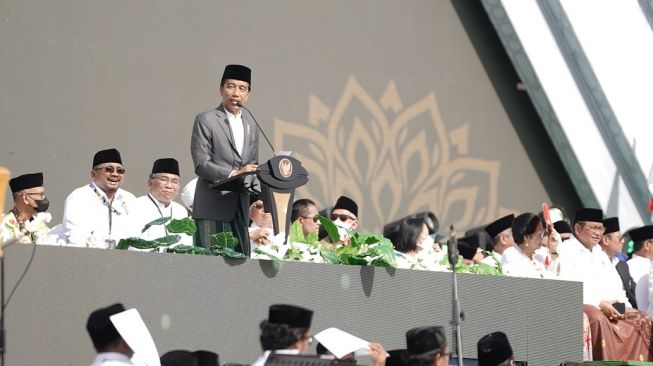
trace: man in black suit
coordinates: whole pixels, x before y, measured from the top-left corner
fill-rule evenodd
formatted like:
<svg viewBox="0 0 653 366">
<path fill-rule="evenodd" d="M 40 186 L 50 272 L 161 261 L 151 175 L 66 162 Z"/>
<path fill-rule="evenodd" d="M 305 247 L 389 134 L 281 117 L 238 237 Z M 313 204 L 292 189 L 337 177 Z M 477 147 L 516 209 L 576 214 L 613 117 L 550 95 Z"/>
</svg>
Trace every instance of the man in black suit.
<svg viewBox="0 0 653 366">
<path fill-rule="evenodd" d="M 619 260 L 615 255 L 623 250 L 623 241 L 620 229 L 619 221 L 618 217 L 613 217 L 611 218 L 607 218 L 603 221 L 603 225 L 606 231 L 599 243 L 603 250 L 608 256 L 613 264 L 614 264 L 622 282 L 624 290 L 629 301 L 633 308 L 637 309 L 637 305 L 635 295 L 635 283 L 631 277 L 627 263 Z"/>
<path fill-rule="evenodd" d="M 222 102 L 217 108 L 197 115 L 194 124 L 191 142 L 191 154 L 198 179 L 194 199 L 193 216 L 197 224 L 196 245 L 206 247 L 211 246 L 211 236 L 219 232 L 231 231 L 241 244 L 236 249 L 249 257 L 250 251 L 247 230 L 248 224 L 244 218 L 249 206 L 249 199 L 247 193 L 210 190 L 209 186 L 213 183 L 236 175 L 256 171 L 258 164 L 258 130 L 252 116 L 244 110 L 240 108 L 248 99 L 251 88 L 251 71 L 248 67 L 240 65 L 227 65 L 224 71 L 219 89 Z"/>
</svg>

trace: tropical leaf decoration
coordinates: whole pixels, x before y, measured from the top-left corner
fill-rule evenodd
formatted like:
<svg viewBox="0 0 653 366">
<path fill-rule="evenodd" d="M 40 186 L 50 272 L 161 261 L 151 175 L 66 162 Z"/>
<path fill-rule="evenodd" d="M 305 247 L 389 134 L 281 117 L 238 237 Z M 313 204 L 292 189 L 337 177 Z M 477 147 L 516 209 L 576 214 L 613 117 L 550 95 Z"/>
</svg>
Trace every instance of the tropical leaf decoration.
<svg viewBox="0 0 653 366">
<path fill-rule="evenodd" d="M 170 253 L 186 254 L 195 255 L 213 255 L 213 253 L 208 249 L 203 247 L 189 246 L 180 246 L 182 245 L 171 248 L 167 248 L 167 252 Z"/>
<path fill-rule="evenodd" d="M 221 232 L 211 236 L 211 238 L 213 245 L 210 246 L 210 251 L 215 255 L 223 256 L 233 258 L 247 258 L 244 254 L 239 252 L 234 249 L 239 244 L 238 239 L 234 236 L 232 232 Z"/>
<path fill-rule="evenodd" d="M 154 241 L 148 241 L 143 239 L 131 237 L 132 238 L 125 238 L 120 240 L 116 246 L 116 249 L 123 250 L 127 250 L 130 246 L 138 249 L 153 249 L 159 247 L 161 244 Z"/>
<path fill-rule="evenodd" d="M 195 222 L 191 217 L 186 217 L 182 219 L 173 219 L 166 227 L 169 233 L 182 233 L 193 236 L 196 233 L 197 229 Z"/>
<path fill-rule="evenodd" d="M 337 226 L 329 219 L 321 215 L 317 215 L 318 220 L 320 221 L 321 225 L 325 230 L 327 232 L 328 236 L 332 243 L 335 243 L 339 241 L 340 237 Z"/>
<path fill-rule="evenodd" d="M 496 267 L 483 263 L 474 264 L 470 265 L 464 263 L 462 256 L 459 256 L 457 263 L 455 268 L 456 272 L 463 273 L 482 274 L 487 275 L 504 276 L 503 269 L 500 265 Z M 440 263 L 441 264 L 450 267 L 448 256 L 444 256 Z"/>
<path fill-rule="evenodd" d="M 143 228 L 141 232 L 142 233 L 143 233 L 148 230 L 151 226 L 160 225 L 162 225 L 171 220 L 171 217 L 160 217 L 162 218 L 158 218 L 146 224 Z"/>
</svg>

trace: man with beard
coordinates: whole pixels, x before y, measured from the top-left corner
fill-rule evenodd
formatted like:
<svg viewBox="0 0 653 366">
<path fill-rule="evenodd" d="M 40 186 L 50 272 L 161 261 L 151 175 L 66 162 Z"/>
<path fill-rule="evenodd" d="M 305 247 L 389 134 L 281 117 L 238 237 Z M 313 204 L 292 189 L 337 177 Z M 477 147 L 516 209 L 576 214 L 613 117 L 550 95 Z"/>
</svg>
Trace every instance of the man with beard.
<svg viewBox="0 0 653 366">
<path fill-rule="evenodd" d="M 112 149 L 98 151 L 93 158 L 90 183 L 74 190 L 66 199 L 64 208 L 63 225 L 63 231 L 67 241 L 70 245 L 75 246 L 105 248 L 114 248 L 119 239 L 133 236 L 134 230 L 130 215 L 135 199 L 134 195 L 120 188 L 123 182 L 126 170 L 123 166 L 120 154 L 117 149 Z"/>
<path fill-rule="evenodd" d="M 594 360 L 650 360 L 653 355 L 650 342 L 652 321 L 650 317 L 644 313 L 632 308 L 627 298 L 617 271 L 606 254 L 598 244 L 605 232 L 602 209 L 582 208 L 577 210 L 573 226 L 574 236 L 565 242 L 567 246 L 560 256 L 560 279 L 579 281 L 583 283 L 583 311 L 588 316 L 592 337 L 591 341 Z"/>
<path fill-rule="evenodd" d="M 43 173 L 34 173 L 19 176 L 10 180 L 9 184 L 14 198 L 14 207 L 7 213 L 0 218 L 0 239 L 4 242 L 14 239 L 22 243 L 39 243 L 47 239 L 47 234 L 49 230 L 45 222 L 37 223 L 38 227 L 32 228 L 30 224 L 38 213 L 47 211 L 49 206 L 49 202 L 45 195 L 45 191 L 43 185 Z"/>
</svg>

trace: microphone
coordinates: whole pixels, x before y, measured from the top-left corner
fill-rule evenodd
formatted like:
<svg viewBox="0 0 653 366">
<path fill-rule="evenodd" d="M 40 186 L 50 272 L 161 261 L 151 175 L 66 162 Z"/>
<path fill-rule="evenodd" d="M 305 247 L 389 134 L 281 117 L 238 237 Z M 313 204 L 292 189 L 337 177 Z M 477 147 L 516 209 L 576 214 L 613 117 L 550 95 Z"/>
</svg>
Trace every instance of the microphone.
<svg viewBox="0 0 653 366">
<path fill-rule="evenodd" d="M 457 239 L 455 230 L 453 225 L 451 225 L 450 228 L 450 237 L 447 244 L 448 248 L 448 255 L 449 263 L 451 264 L 452 270 L 455 270 L 455 265 L 457 264 L 458 258 Z"/>
<path fill-rule="evenodd" d="M 277 156 L 274 148 L 270 141 L 259 124 L 250 110 L 245 107 L 242 103 L 238 102 L 237 101 L 236 105 L 241 108 L 247 111 L 252 117 L 259 130 L 267 142 L 271 149 L 273 153 L 273 156 Z"/>
</svg>

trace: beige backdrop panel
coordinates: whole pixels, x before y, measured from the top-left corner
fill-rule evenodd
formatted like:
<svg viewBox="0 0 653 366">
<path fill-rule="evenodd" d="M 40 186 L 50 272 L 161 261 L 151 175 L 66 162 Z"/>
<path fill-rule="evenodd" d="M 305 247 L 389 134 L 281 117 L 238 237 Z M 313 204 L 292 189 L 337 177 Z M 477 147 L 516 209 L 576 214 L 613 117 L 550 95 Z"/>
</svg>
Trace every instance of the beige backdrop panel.
<svg viewBox="0 0 653 366">
<path fill-rule="evenodd" d="M 535 211 L 547 196 L 510 123 L 451 4 L 444 1 L 152 1 L 2 1 L 0 5 L 0 76 L 0 109 L 1 113 L 0 162 L 16 175 L 43 170 L 55 223 L 60 221 L 66 194 L 89 181 L 92 155 L 101 148 L 116 147 L 121 151 L 127 172 L 124 188 L 142 196 L 153 159 L 173 156 L 181 162 L 183 183 L 194 177 L 189 148 L 193 116 L 218 104 L 217 85 L 225 63 L 242 63 L 253 67 L 253 90 L 248 105 L 279 150 L 293 150 L 311 174 L 311 180 L 297 197 L 312 197 L 322 206 L 331 205 L 340 194 L 351 195 L 360 205 L 363 228 L 378 231 L 385 222 L 419 210 L 432 209 L 445 225 L 477 226 L 510 210 Z M 261 161 L 271 156 L 271 150 L 261 141 Z"/>
</svg>

